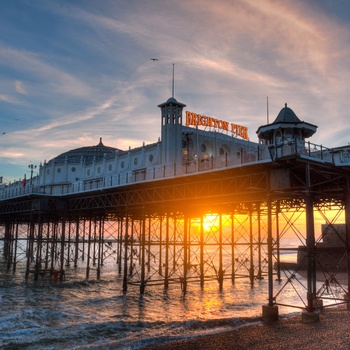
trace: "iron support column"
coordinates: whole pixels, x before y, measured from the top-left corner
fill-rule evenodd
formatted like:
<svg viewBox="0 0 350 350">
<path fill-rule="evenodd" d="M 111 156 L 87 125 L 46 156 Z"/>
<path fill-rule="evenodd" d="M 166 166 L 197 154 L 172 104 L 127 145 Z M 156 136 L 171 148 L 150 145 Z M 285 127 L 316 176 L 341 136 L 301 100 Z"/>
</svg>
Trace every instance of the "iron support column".
<svg viewBox="0 0 350 350">
<path fill-rule="evenodd" d="M 315 242 L 314 219 L 313 198 L 310 190 L 311 186 L 310 166 L 311 165 L 307 164 L 306 171 L 306 191 L 305 195 L 306 213 L 306 238 L 307 260 L 307 306 L 306 310 L 302 314 L 302 321 L 305 323 L 311 323 L 319 321 L 319 314 L 314 312 L 315 308 L 316 296 L 316 280 L 315 257 Z"/>
<path fill-rule="evenodd" d="M 128 231 L 129 221 L 128 214 L 126 214 L 125 228 L 124 249 L 124 266 L 123 285 L 123 292 L 125 293 L 127 290 L 127 279 L 128 269 L 127 265 L 128 257 L 128 242 L 129 238 L 128 235 Z M 130 264 L 132 263 L 131 261 Z"/>
<path fill-rule="evenodd" d="M 273 259 L 272 261 L 273 256 L 272 229 L 272 204 L 271 195 L 269 192 L 267 195 L 267 211 L 268 219 L 267 217 L 268 223 L 268 236 L 267 240 L 268 246 L 268 305 L 263 305 L 262 310 L 263 320 L 267 322 L 272 322 L 278 320 L 278 307 L 275 303 L 275 300 L 273 296 Z"/>
<path fill-rule="evenodd" d="M 166 217 L 166 230 L 165 235 L 166 233 L 165 244 L 165 254 L 164 273 L 164 288 L 167 289 L 169 284 L 168 278 L 169 274 L 169 232 L 169 215 L 167 212 Z"/>
<path fill-rule="evenodd" d="M 146 246 L 145 235 L 146 226 L 145 219 L 146 221 L 144 213 L 142 217 L 141 238 L 141 274 L 140 293 L 143 294 L 144 294 L 145 288 L 145 283 L 146 285 L 145 278 L 145 248 L 146 250 L 145 244 Z"/>
<path fill-rule="evenodd" d="M 251 286 L 255 285 L 254 284 L 254 263 L 253 244 L 253 233 L 252 210 L 252 205 L 251 203 L 249 210 L 249 240 L 250 262 L 249 275 Z"/>
<path fill-rule="evenodd" d="M 38 280 L 40 269 L 41 271 L 42 263 L 42 231 L 43 227 L 42 222 L 41 212 L 39 212 L 38 221 L 38 232 L 37 236 L 36 255 L 35 263 L 34 276 L 34 280 Z"/>
<path fill-rule="evenodd" d="M 262 247 L 261 228 L 261 212 L 260 203 L 257 203 L 257 214 L 258 232 L 258 272 L 256 278 L 260 280 L 263 279 L 262 274 Z"/>
<path fill-rule="evenodd" d="M 162 256 L 162 249 L 163 249 L 162 245 L 163 237 L 163 219 L 162 214 L 159 218 L 159 224 L 160 222 L 159 231 L 159 257 L 158 272 L 161 277 L 163 275 L 162 270 L 162 266 L 163 260 L 162 262 L 163 257 Z"/>
<path fill-rule="evenodd" d="M 267 201 L 267 217 L 268 229 L 267 227 L 268 233 L 267 241 L 268 245 L 268 305 L 273 307 L 274 303 L 273 290 L 273 254 L 272 233 L 272 203 L 271 196 L 272 195 L 268 194 Z"/>
<path fill-rule="evenodd" d="M 345 199 L 345 224 L 346 242 L 346 246 L 347 266 L 347 293 L 345 297 L 348 301 L 348 309 L 350 309 L 350 177 L 347 177 L 347 185 Z"/>
<path fill-rule="evenodd" d="M 31 213 L 30 217 L 30 221 L 28 226 L 29 230 L 29 232 L 27 242 L 27 248 L 26 253 L 27 257 L 26 268 L 25 278 L 28 279 L 30 271 L 30 265 L 33 258 L 34 235 L 35 229 L 35 223 L 33 215 L 33 213 Z"/>
<path fill-rule="evenodd" d="M 60 266 L 60 272 L 59 277 L 60 281 L 62 281 L 64 277 L 65 270 L 64 269 L 64 261 L 65 243 L 65 235 L 66 225 L 66 221 L 65 212 L 63 215 L 62 223 L 61 242 L 61 247 Z"/>
<path fill-rule="evenodd" d="M 306 207 L 306 237 L 307 259 L 307 311 L 312 312 L 314 309 L 314 293 L 313 289 L 314 271 L 315 266 L 314 265 L 314 248 L 315 244 L 314 229 L 313 203 L 311 195 L 309 191 L 307 191 L 305 199 Z"/>
<path fill-rule="evenodd" d="M 188 219 L 187 215 L 185 215 L 184 220 L 183 240 L 183 270 L 182 285 L 182 289 L 183 293 L 186 293 L 187 287 L 187 279 L 188 259 L 188 239 L 187 235 L 188 231 Z"/>
<path fill-rule="evenodd" d="M 17 254 L 18 238 L 18 233 L 19 225 L 18 221 L 16 221 L 16 225 L 15 240 L 14 259 L 13 257 L 13 273 L 17 272 L 16 271 L 17 259 Z"/>
<path fill-rule="evenodd" d="M 219 286 L 220 290 L 222 290 L 223 286 L 223 273 L 224 275 L 223 268 L 223 241 L 222 222 L 222 215 L 220 212 L 219 217 L 219 272 L 218 270 Z"/>
<path fill-rule="evenodd" d="M 280 282 L 281 280 L 281 272 L 280 253 L 280 241 L 279 222 L 280 203 L 278 200 L 276 203 L 276 237 L 277 263 L 277 278 L 276 280 Z"/>
<path fill-rule="evenodd" d="M 200 285 L 202 289 L 204 286 L 204 217 L 202 214 L 200 222 Z"/>
<path fill-rule="evenodd" d="M 234 224 L 235 216 L 233 211 L 231 214 L 231 261 L 232 267 L 231 278 L 232 284 L 235 284 L 235 226 Z"/>
<path fill-rule="evenodd" d="M 119 218 L 121 219 L 118 219 L 118 239 L 117 254 L 117 258 L 118 272 L 120 276 L 122 272 L 122 261 L 123 243 L 123 235 L 122 237 L 123 229 L 123 218 Z"/>
<path fill-rule="evenodd" d="M 76 230 L 75 243 L 75 247 L 74 264 L 74 268 L 76 268 L 78 267 L 79 251 L 79 220 L 78 218 L 75 224 Z"/>
<path fill-rule="evenodd" d="M 89 278 L 90 268 L 90 256 L 91 244 L 91 240 L 92 222 L 90 218 L 89 223 L 88 241 L 87 254 L 87 258 L 86 275 L 86 280 L 90 279 Z"/>
</svg>

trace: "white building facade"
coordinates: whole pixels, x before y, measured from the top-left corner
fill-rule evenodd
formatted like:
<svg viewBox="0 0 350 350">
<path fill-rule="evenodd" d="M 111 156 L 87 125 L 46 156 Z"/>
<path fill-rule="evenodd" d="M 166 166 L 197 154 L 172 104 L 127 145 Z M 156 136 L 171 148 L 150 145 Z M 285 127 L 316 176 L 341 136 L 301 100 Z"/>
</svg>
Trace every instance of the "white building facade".
<svg viewBox="0 0 350 350">
<path fill-rule="evenodd" d="M 0 185 L 0 200 L 23 195 L 29 193 L 37 193 L 51 195 L 60 195 L 113 187 L 123 186 L 142 181 L 153 181 L 157 179 L 182 176 L 188 176 L 195 173 L 230 167 L 242 166 L 248 163 L 259 162 L 272 162 L 271 147 L 289 144 L 296 138 L 307 152 L 306 138 L 316 132 L 317 126 L 300 121 L 291 109 L 286 106 L 281 111 L 274 122 L 260 127 L 257 131 L 259 142 L 251 142 L 248 138 L 247 128 L 221 120 L 189 112 L 184 113 L 185 104 L 178 102 L 173 96 L 165 102 L 159 105 L 161 112 L 161 138 L 155 143 L 128 150 L 122 150 L 104 145 L 101 138 L 96 146 L 83 147 L 66 152 L 40 165 L 38 169 L 38 175 L 30 178 Z M 347 147 L 338 149 L 336 159 L 340 162 L 343 156 L 344 152 L 349 152 Z M 312 153 L 316 156 L 319 149 L 314 147 Z M 312 156 L 310 151 L 303 154 Z"/>
</svg>

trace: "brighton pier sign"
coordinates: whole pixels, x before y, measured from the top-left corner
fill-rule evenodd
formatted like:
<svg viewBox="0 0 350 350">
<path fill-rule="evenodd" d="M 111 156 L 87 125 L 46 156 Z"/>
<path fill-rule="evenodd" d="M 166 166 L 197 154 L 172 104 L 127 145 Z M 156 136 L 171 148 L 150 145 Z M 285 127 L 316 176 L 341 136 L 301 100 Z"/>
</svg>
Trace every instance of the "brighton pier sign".
<svg viewBox="0 0 350 350">
<path fill-rule="evenodd" d="M 248 133 L 248 129 L 247 127 L 221 120 L 186 111 L 186 126 L 198 126 L 211 127 L 219 129 L 226 131 L 230 131 L 237 136 L 241 137 L 244 139 L 249 140 Z"/>
</svg>

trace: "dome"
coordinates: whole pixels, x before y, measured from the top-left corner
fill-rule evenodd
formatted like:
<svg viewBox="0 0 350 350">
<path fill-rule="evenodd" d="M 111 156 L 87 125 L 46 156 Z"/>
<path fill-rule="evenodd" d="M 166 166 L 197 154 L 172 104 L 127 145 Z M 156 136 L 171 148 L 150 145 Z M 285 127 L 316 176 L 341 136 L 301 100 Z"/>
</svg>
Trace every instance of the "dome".
<svg viewBox="0 0 350 350">
<path fill-rule="evenodd" d="M 275 123 L 300 123 L 301 121 L 296 115 L 293 110 L 288 107 L 286 102 L 284 108 L 282 108 L 274 122 Z"/>
<path fill-rule="evenodd" d="M 69 164 L 78 163 L 82 162 L 86 164 L 91 164 L 94 160 L 97 162 L 102 161 L 105 156 L 107 160 L 108 159 L 114 158 L 116 153 L 119 149 L 112 147 L 105 146 L 102 142 L 102 138 L 100 138 L 99 144 L 95 146 L 88 146 L 79 148 L 65 152 L 50 160 L 47 164 L 65 164 L 66 161 Z"/>
<path fill-rule="evenodd" d="M 170 97 L 167 101 L 167 103 L 177 103 L 177 101 L 174 97 Z"/>
<path fill-rule="evenodd" d="M 169 97 L 167 101 L 163 103 L 158 105 L 158 107 L 163 108 L 163 107 L 167 107 L 173 105 L 181 107 L 186 107 L 186 105 L 182 103 L 177 101 L 174 97 Z"/>
</svg>

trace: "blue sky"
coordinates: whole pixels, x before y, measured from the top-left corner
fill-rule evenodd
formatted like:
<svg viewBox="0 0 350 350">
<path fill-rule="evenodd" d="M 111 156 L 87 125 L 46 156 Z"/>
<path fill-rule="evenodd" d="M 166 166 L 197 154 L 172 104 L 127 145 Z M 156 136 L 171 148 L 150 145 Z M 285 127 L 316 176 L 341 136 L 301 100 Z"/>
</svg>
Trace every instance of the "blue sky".
<svg viewBox="0 0 350 350">
<path fill-rule="evenodd" d="M 175 63 L 175 99 L 187 105 L 186 110 L 247 126 L 251 141 L 257 141 L 256 129 L 266 123 L 266 99 L 268 95 L 270 122 L 275 118 L 286 102 L 303 121 L 318 125 L 318 131 L 309 141 L 329 147 L 347 145 L 350 140 L 349 112 L 350 90 L 350 2 L 346 0 L 258 0 L 73 0 L 0 0 L 0 176 L 11 181 L 29 174 L 28 164 L 38 164 L 70 149 L 98 144 L 101 136 L 105 145 L 126 149 L 156 142 L 160 136 L 160 111 L 156 106 L 171 97 L 172 64 Z M 152 56 L 160 60 L 153 63 Z"/>
</svg>

